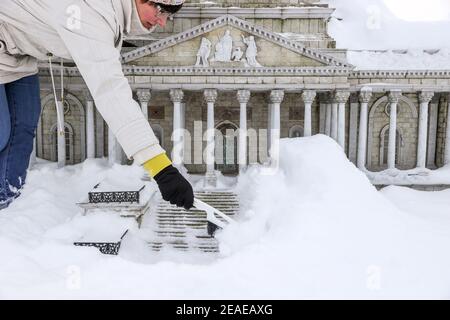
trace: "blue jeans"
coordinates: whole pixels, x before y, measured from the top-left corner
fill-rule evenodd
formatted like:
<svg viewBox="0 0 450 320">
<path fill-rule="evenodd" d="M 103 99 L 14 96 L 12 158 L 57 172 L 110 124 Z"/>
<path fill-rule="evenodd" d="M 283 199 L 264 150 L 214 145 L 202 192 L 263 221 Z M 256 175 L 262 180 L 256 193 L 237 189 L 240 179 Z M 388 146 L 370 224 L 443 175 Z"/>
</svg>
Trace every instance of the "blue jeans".
<svg viewBox="0 0 450 320">
<path fill-rule="evenodd" d="M 26 176 L 30 158 L 33 148 L 33 144 L 41 110 L 39 80 L 38 75 L 34 75 L 6 84 L 0 85 L 0 209 L 6 206 L 20 195 L 20 191 L 25 183 Z"/>
</svg>

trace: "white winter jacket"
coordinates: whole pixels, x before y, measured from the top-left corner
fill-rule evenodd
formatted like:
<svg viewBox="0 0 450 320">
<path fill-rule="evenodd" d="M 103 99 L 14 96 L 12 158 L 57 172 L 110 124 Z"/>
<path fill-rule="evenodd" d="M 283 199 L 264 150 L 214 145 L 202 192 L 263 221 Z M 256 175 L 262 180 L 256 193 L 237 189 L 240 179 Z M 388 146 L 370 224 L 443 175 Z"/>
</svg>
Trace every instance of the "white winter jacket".
<svg viewBox="0 0 450 320">
<path fill-rule="evenodd" d="M 146 31 L 139 20 L 134 0 L 0 0 L 0 84 L 8 83 L 37 73 L 37 60 L 47 60 L 49 52 L 55 56 L 74 60 L 91 93 L 97 108 L 115 135 L 129 158 L 133 158 L 140 164 L 164 152 L 136 101 L 132 97 L 132 90 L 121 68 L 120 53 L 124 34 L 139 33 Z"/>
</svg>

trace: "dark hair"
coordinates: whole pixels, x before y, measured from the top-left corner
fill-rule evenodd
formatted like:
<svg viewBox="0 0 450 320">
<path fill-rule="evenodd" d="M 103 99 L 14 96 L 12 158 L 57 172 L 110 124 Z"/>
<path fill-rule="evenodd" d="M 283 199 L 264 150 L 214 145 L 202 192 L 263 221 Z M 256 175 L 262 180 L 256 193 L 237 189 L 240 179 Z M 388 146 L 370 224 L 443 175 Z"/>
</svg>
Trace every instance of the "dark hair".
<svg viewBox="0 0 450 320">
<path fill-rule="evenodd" d="M 178 12 L 183 6 L 183 4 L 179 5 L 167 5 L 159 3 L 157 3 L 151 2 L 155 5 L 160 6 L 162 10 L 171 14 L 174 14 Z"/>
</svg>

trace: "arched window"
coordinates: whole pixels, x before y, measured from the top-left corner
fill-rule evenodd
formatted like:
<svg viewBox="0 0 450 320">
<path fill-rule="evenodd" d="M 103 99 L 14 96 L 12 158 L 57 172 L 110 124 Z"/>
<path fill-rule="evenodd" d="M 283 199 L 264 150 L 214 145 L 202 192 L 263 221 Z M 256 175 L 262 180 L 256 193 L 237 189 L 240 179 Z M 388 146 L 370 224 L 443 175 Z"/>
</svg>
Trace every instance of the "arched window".
<svg viewBox="0 0 450 320">
<path fill-rule="evenodd" d="M 296 126 L 291 127 L 289 131 L 289 138 L 294 138 L 303 137 L 304 133 L 304 131 L 303 127 L 299 125 L 294 125 Z"/>
<path fill-rule="evenodd" d="M 73 164 L 83 161 L 86 157 L 86 116 L 85 107 L 79 99 L 74 95 L 68 92 L 65 93 L 64 108 L 64 121 L 71 124 L 69 126 L 73 139 L 71 144 L 73 147 L 71 152 Z M 37 153 L 39 157 L 51 161 L 55 161 L 56 157 L 56 153 L 54 149 L 56 143 L 54 137 L 54 133 L 56 130 L 57 113 L 56 112 L 53 93 L 52 93 L 45 96 L 41 101 L 42 111 L 36 135 L 37 135 Z"/>
<path fill-rule="evenodd" d="M 239 170 L 237 155 L 237 147 L 238 143 L 237 139 L 238 135 L 237 133 L 238 127 L 231 122 L 225 121 L 217 126 L 216 130 L 215 139 L 215 169 L 220 171 L 224 174 L 237 174 Z"/>
<path fill-rule="evenodd" d="M 367 158 L 367 166 L 368 170 L 377 170 L 384 167 L 387 160 L 387 154 L 388 134 L 385 132 L 390 128 L 388 124 L 384 126 L 380 133 L 378 125 L 380 120 L 384 119 L 385 123 L 389 123 L 390 106 L 387 96 L 383 96 L 376 101 L 370 108 L 368 123 Z M 397 106 L 398 120 L 402 118 L 407 119 L 408 125 L 404 126 L 404 121 L 402 121 L 403 128 L 398 127 L 401 122 L 397 121 L 397 156 L 396 154 L 397 162 L 402 168 L 409 167 L 412 155 L 407 155 L 411 149 L 404 142 L 405 137 L 415 134 L 418 125 L 418 112 L 417 103 L 406 96 L 402 95 Z"/>
<path fill-rule="evenodd" d="M 380 135 L 380 150 L 379 157 L 380 161 L 379 162 L 380 166 L 384 166 L 387 165 L 389 144 L 389 133 L 390 135 L 389 125 L 381 130 Z M 403 136 L 398 128 L 397 130 L 396 143 L 395 165 L 402 165 L 402 153 L 404 145 Z"/>
</svg>

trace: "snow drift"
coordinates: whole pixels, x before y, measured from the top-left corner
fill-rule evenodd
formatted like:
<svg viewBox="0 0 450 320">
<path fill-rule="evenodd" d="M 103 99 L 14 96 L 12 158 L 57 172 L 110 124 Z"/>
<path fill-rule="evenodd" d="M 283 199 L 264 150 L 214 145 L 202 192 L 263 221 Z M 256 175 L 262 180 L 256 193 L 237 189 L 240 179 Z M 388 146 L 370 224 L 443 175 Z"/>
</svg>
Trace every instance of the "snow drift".
<svg viewBox="0 0 450 320">
<path fill-rule="evenodd" d="M 329 34 L 336 40 L 338 48 L 348 49 L 347 61 L 362 70 L 450 70 L 450 37 L 446 36 L 444 30 L 450 29 L 450 17 L 434 21 L 407 21 L 395 15 L 391 8 L 398 7 L 398 1 L 388 0 L 323 0 L 336 10 L 329 24 Z M 429 10 L 435 12 L 440 7 L 444 13 L 449 11 L 450 3 L 446 0 L 434 0 L 434 6 L 416 2 L 407 4 L 407 6 L 416 7 L 422 18 L 427 16 L 425 11 Z M 384 52 L 367 50 L 383 50 Z M 393 50 L 399 50 L 405 52 L 397 52 Z"/>
<path fill-rule="evenodd" d="M 176 258 L 176 252 L 160 257 L 149 251 L 145 244 L 145 228 L 138 230 L 134 223 L 107 212 L 83 217 L 74 204 L 100 180 L 109 177 L 138 180 L 143 172 L 137 167 L 107 167 L 105 161 L 89 161 L 82 165 L 59 170 L 52 164 L 42 164 L 32 171 L 22 197 L 0 215 L 0 298 L 110 298 L 195 299 L 368 298 L 449 298 L 450 260 L 446 252 L 450 242 L 450 226 L 439 217 L 428 219 L 399 209 L 381 193 L 377 192 L 365 176 L 350 163 L 338 145 L 328 137 L 320 136 L 282 140 L 280 169 L 271 175 L 266 175 L 260 166 L 251 167 L 240 179 L 236 189 L 243 201 L 240 222 L 219 234 L 223 256 L 212 262 L 193 256 L 185 260 Z M 125 241 L 120 257 L 105 257 L 94 249 L 74 247 L 70 244 L 88 230 L 121 227 L 130 227 L 132 236 Z"/>
<path fill-rule="evenodd" d="M 331 19 L 329 27 L 329 32 L 332 37 L 336 39 L 338 47 L 355 50 L 372 50 L 415 49 L 433 49 L 450 48 L 450 38 L 446 36 L 444 30 L 448 30 L 450 26 L 450 15 L 447 20 L 433 21 L 407 21 L 401 19 L 384 3 L 391 0 L 360 0 L 356 1 L 350 0 L 323 0 L 336 10 L 333 16 L 343 20 Z M 446 0 L 440 0 L 441 6 L 449 10 L 450 6 Z M 415 3 L 416 8 L 422 6 L 422 14 L 430 5 L 419 4 Z"/>
</svg>

